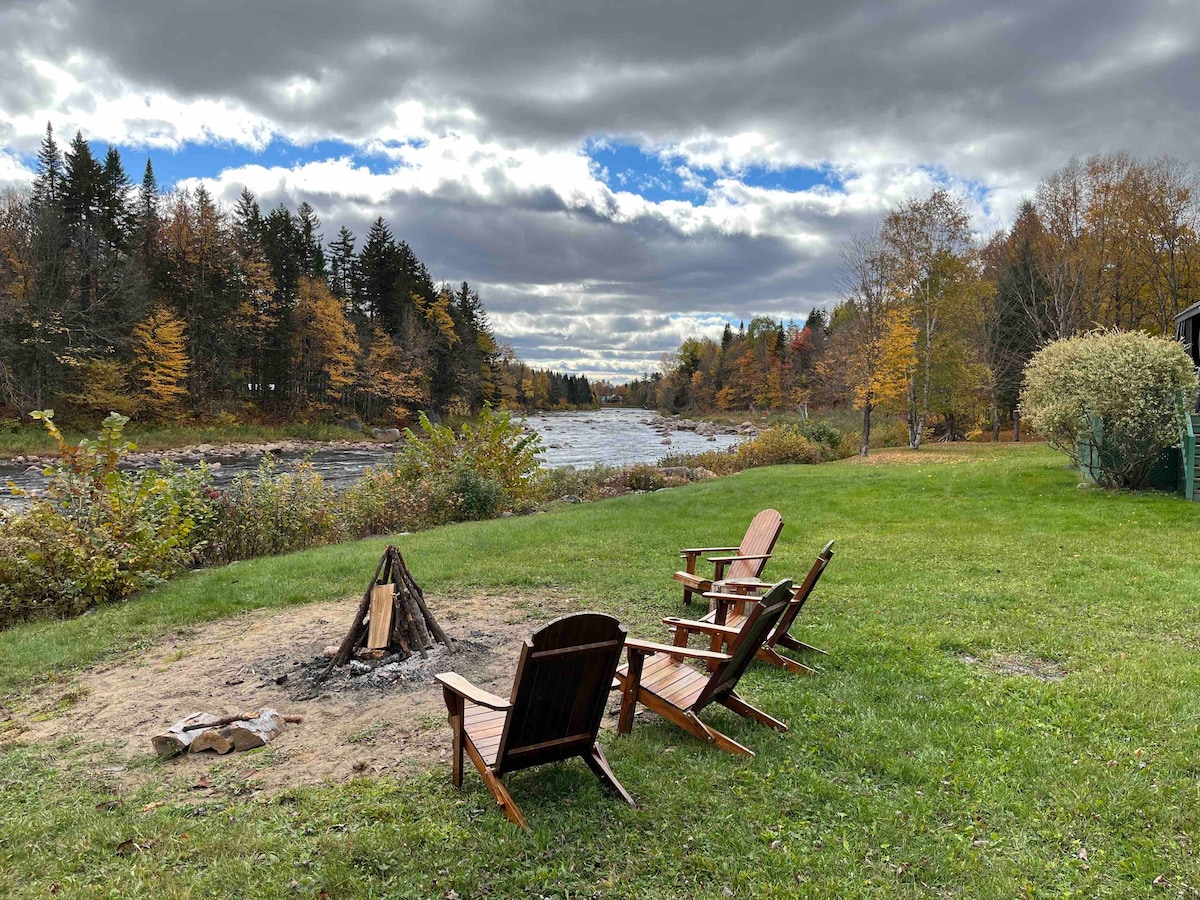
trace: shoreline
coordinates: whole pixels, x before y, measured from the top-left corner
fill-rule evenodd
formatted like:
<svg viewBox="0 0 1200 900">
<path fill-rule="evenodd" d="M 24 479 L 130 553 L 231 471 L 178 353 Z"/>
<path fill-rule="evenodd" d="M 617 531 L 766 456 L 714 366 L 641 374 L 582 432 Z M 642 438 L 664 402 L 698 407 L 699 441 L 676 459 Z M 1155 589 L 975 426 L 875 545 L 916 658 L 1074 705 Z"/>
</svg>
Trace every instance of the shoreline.
<svg viewBox="0 0 1200 900">
<path fill-rule="evenodd" d="M 398 446 L 399 440 L 390 441 L 368 438 L 358 440 L 325 440 L 282 439 L 270 441 L 186 444 L 178 447 L 148 450 L 135 450 L 123 456 L 123 461 L 137 466 L 156 465 L 164 462 L 191 463 L 245 459 L 271 453 L 276 455 L 309 453 L 327 451 L 388 451 Z M 25 466 L 40 466 L 54 463 L 58 458 L 57 454 L 18 454 L 10 456 L 0 456 L 0 465 Z"/>
</svg>

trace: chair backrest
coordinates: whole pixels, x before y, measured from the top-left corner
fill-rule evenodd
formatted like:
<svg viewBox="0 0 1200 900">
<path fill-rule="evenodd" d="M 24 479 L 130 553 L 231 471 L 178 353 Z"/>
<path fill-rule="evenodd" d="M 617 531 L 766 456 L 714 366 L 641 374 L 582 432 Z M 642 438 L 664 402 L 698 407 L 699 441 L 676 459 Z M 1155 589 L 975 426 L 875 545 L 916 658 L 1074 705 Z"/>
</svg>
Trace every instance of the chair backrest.
<svg viewBox="0 0 1200 900">
<path fill-rule="evenodd" d="M 775 544 L 783 528 L 783 521 L 779 511 L 772 509 L 766 509 L 757 514 L 751 523 L 739 547 L 738 556 L 759 556 L 772 553 Z M 731 563 L 724 576 L 728 580 L 759 578 L 765 566 L 767 559 L 738 561 Z"/>
<path fill-rule="evenodd" d="M 524 642 L 510 699 L 513 705 L 505 723 L 497 758 L 497 773 L 575 756 L 591 748 L 596 739 L 627 631 L 613 616 L 591 612 L 585 612 L 560 617 L 547 624 Z"/>
<path fill-rule="evenodd" d="M 780 636 L 787 633 L 832 558 L 834 541 L 830 540 L 819 554 L 801 586 L 795 590 L 792 602 L 781 617 L 776 628 L 768 640 L 768 644 L 773 645 Z"/>
<path fill-rule="evenodd" d="M 754 604 L 740 628 L 738 635 L 729 642 L 729 659 L 719 663 L 692 708 L 697 711 L 712 701 L 733 690 L 755 656 L 759 648 L 790 602 L 792 585 L 791 580 L 786 579 L 777 583 L 758 601 Z"/>
</svg>

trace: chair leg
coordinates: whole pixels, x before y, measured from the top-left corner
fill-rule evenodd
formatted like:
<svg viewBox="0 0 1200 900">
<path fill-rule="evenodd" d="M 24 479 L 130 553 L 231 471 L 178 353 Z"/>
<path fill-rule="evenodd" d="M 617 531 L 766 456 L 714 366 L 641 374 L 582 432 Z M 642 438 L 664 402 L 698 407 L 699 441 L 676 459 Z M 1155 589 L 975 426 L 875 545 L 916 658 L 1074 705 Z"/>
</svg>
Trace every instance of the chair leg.
<svg viewBox="0 0 1200 900">
<path fill-rule="evenodd" d="M 790 649 L 800 652 L 813 652 L 824 655 L 828 655 L 827 651 L 815 647 L 800 641 L 794 638 L 789 635 L 785 634 L 778 639 L 778 643 Z"/>
<path fill-rule="evenodd" d="M 622 693 L 622 699 L 618 722 L 618 734 L 627 735 L 631 733 L 640 686 L 642 671 L 645 658 L 644 654 L 631 649 L 627 651 L 628 666 L 625 674 L 617 673 L 616 678 L 621 683 Z"/>
<path fill-rule="evenodd" d="M 609 790 L 633 808 L 637 805 L 631 796 L 615 777 L 598 743 L 595 743 L 589 752 L 582 754 L 582 758 L 588 766 L 597 776 L 605 786 Z"/>
<path fill-rule="evenodd" d="M 444 700 L 448 710 L 448 718 L 452 731 L 452 782 L 456 788 L 461 788 L 463 781 L 464 704 L 462 696 L 443 687 Z"/>
<path fill-rule="evenodd" d="M 777 667 L 782 668 L 793 674 L 817 675 L 817 670 L 783 656 L 772 648 L 764 646 L 757 651 L 756 657 Z"/>
<path fill-rule="evenodd" d="M 462 718 L 459 717 L 451 722 L 453 730 L 452 761 L 452 782 L 455 787 L 461 789 L 463 784 L 464 732 Z"/>
<path fill-rule="evenodd" d="M 516 805 L 501 780 L 483 760 L 469 736 L 464 736 L 463 747 L 496 801 L 508 819 L 515 824 L 528 830 L 528 826 L 520 810 Z"/>
<path fill-rule="evenodd" d="M 746 702 L 735 693 L 731 691 L 717 701 L 736 713 L 783 732 L 789 730 L 784 722 L 774 718 Z"/>
<path fill-rule="evenodd" d="M 649 709 L 696 737 L 726 752 L 754 757 L 754 752 L 701 721 L 691 710 L 684 710 L 663 700 L 656 695 L 644 690 L 640 696 L 641 702 Z"/>
<path fill-rule="evenodd" d="M 499 776 L 486 769 L 480 773 L 507 818 L 514 824 L 528 831 L 529 827 L 522 813 L 513 800 Z"/>
</svg>

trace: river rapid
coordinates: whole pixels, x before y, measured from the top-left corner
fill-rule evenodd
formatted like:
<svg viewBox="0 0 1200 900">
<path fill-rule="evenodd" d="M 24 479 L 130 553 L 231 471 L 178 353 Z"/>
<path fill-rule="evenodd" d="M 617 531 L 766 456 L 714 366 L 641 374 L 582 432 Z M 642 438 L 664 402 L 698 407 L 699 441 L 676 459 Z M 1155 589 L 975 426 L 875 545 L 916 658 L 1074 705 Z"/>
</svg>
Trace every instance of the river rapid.
<svg viewBox="0 0 1200 900">
<path fill-rule="evenodd" d="M 596 465 L 624 466 L 640 463 L 655 463 L 668 453 L 690 453 L 731 447 L 742 438 L 737 434 L 699 435 L 689 430 L 671 430 L 668 434 L 653 413 L 637 409 L 613 408 L 587 411 L 537 413 L 522 418 L 526 428 L 541 435 L 544 448 L 541 458 L 545 466 L 587 468 Z M 276 453 L 280 466 L 308 457 L 316 471 L 332 486 L 342 488 L 359 478 L 367 467 L 385 463 L 395 450 L 393 445 L 382 444 L 375 448 L 326 448 Z M 0 460 L 0 505 L 19 508 L 27 502 L 3 489 L 9 481 L 23 490 L 38 491 L 47 483 L 39 466 Z M 234 456 L 216 446 L 203 452 L 203 460 L 213 466 L 211 479 L 216 487 L 226 486 L 240 473 L 257 470 L 262 452 Z"/>
</svg>

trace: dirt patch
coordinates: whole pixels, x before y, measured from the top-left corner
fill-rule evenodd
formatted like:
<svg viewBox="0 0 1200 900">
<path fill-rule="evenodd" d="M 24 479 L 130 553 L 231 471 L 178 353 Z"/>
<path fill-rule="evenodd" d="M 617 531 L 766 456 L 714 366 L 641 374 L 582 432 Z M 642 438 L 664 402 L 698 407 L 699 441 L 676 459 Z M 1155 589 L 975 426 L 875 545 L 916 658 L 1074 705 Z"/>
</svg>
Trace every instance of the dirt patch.
<svg viewBox="0 0 1200 900">
<path fill-rule="evenodd" d="M 274 611 L 265 611 L 208 624 L 119 663 L 83 672 L 70 683 L 41 689 L 15 709 L 0 709 L 0 735 L 7 733 L 21 743 L 58 744 L 64 765 L 121 794 L 159 779 L 184 790 L 234 778 L 265 790 L 373 775 L 423 770 L 449 755 L 450 738 L 440 689 L 431 678 L 436 672 L 455 670 L 491 692 L 508 694 L 522 640 L 547 619 L 582 607 L 575 599 L 549 591 L 533 595 L 429 597 L 430 607 L 455 646 L 452 654 L 437 646 L 427 661 L 415 656 L 402 664 L 394 679 L 350 676 L 344 668 L 320 686 L 311 677 L 323 667 L 322 648 L 341 640 L 355 611 L 357 598 Z M 264 706 L 305 717 L 264 749 L 221 757 L 208 752 L 159 761 L 152 752 L 150 737 L 191 712 L 233 713 Z"/>
<path fill-rule="evenodd" d="M 1020 653 L 994 653 L 981 658 L 968 653 L 956 653 L 957 658 L 970 665 L 975 665 L 993 674 L 1031 677 L 1044 681 L 1057 681 L 1065 678 L 1068 673 L 1064 667 L 1056 661 Z"/>
</svg>

